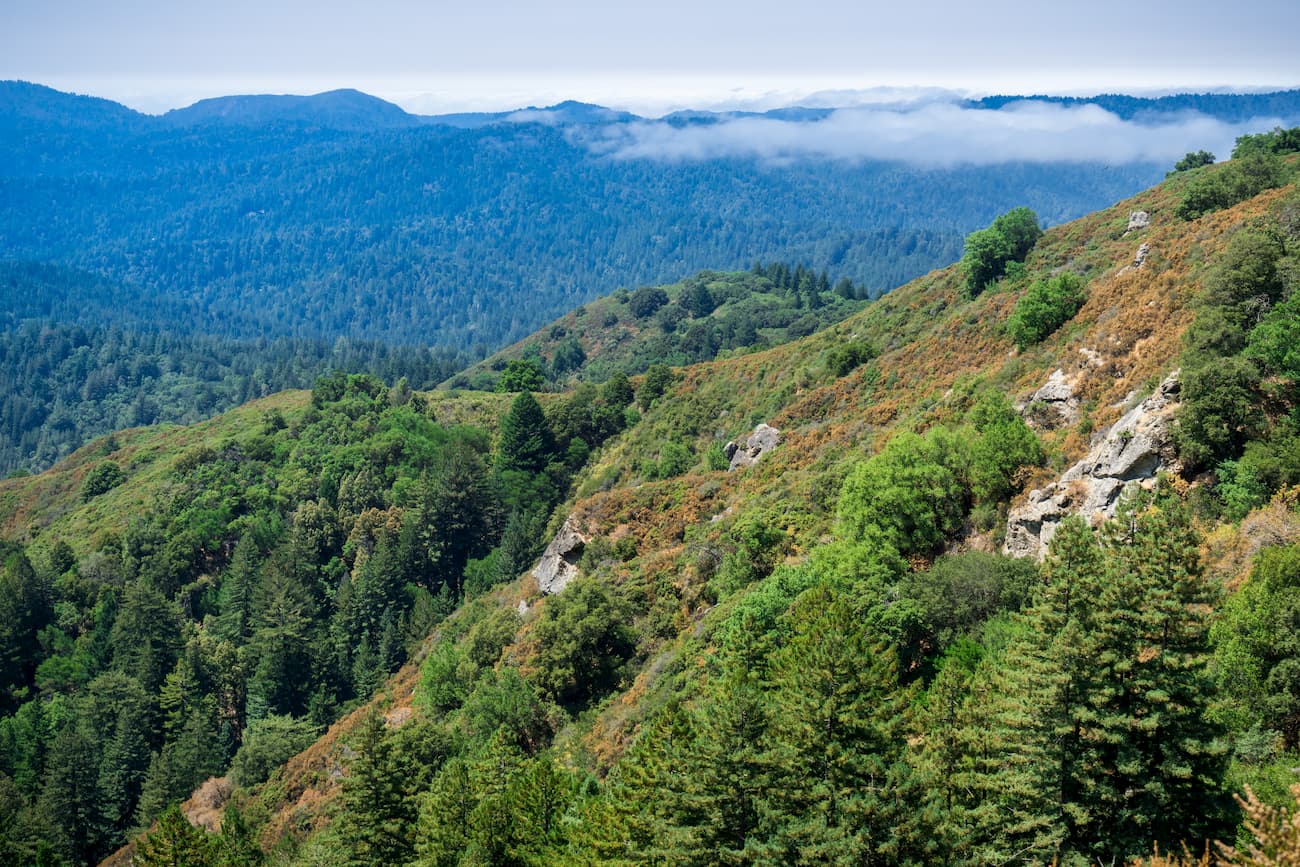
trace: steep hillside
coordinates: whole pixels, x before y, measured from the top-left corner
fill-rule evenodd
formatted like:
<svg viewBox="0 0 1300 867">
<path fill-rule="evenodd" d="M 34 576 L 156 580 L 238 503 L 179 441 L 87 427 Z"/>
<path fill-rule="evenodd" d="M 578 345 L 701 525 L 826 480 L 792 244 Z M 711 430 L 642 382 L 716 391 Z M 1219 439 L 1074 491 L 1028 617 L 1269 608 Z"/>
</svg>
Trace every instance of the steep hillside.
<svg viewBox="0 0 1300 867">
<path fill-rule="evenodd" d="M 58 813 L 81 766 L 120 835 L 157 820 L 140 857 L 211 845 L 256 860 L 253 841 L 286 863 L 787 863 L 808 853 L 885 863 L 991 863 L 1025 851 L 1044 861 L 1121 860 L 1231 836 L 1237 817 L 1227 795 L 1245 783 L 1276 804 L 1295 780 L 1297 716 L 1285 679 L 1300 654 L 1287 630 L 1297 554 L 1294 362 L 1282 349 L 1296 318 L 1300 199 L 1288 184 L 1188 219 L 1187 202 L 1243 173 L 1244 162 L 1180 172 L 1152 190 L 1015 246 L 1007 237 L 996 277 L 973 286 L 979 239 L 968 240 L 968 264 L 925 275 L 812 336 L 746 354 L 542 396 L 404 390 L 342 376 L 184 428 L 127 432 L 88 447 L 44 475 L 0 483 L 7 587 L 47 606 L 32 623 L 8 612 L 0 790 L 21 852 L 45 838 L 71 861 L 105 851 L 104 827 Z M 1140 483 L 1114 506 L 1123 522 L 1061 522 L 1043 564 L 999 556 L 1010 515 L 1099 449 L 1136 449 L 1149 429 L 1111 425 L 1158 399 L 1179 405 L 1173 432 L 1129 477 Z M 216 835 L 208 842 L 165 803 L 230 764 L 185 806 Z M 1220 394 L 1242 395 L 1260 409 L 1236 427 L 1214 415 Z M 1212 369 L 1256 371 L 1222 386 L 1206 376 L 1200 346 L 1221 354 Z M 129 642 L 135 622 L 169 624 L 144 653 Z M 135 720 L 155 720 L 143 744 L 129 736 Z M 1183 366 L 1181 394 L 1166 378 Z"/>
<path fill-rule="evenodd" d="M 783 565 L 746 595 L 740 573 L 759 578 L 777 564 L 818 563 L 818 550 L 845 531 L 835 518 L 842 481 L 893 436 L 958 422 L 982 393 L 1002 393 L 1024 403 L 1059 370 L 1066 372 L 1082 411 L 1071 424 L 1038 428 L 1046 459 L 1016 486 L 1023 490 L 1054 478 L 1177 365 L 1206 268 L 1223 254 L 1234 232 L 1296 197 L 1289 186 L 1189 223 L 1174 216 L 1190 175 L 1046 234 L 1026 261 L 1026 273 L 969 300 L 960 269 L 947 269 L 906 285 L 830 330 L 762 352 L 688 367 L 633 427 L 600 452 L 580 477 L 566 519 L 586 544 L 567 543 L 581 578 L 569 587 L 603 586 L 633 602 L 638 643 L 616 688 L 572 717 L 552 706 L 555 745 L 544 754 L 573 774 L 595 773 L 613 799 L 629 798 L 638 790 L 630 775 L 665 773 L 648 763 L 674 707 L 699 705 L 706 715 L 717 712 L 720 660 L 749 649 L 732 630 L 744 622 L 762 647 L 762 606 L 789 604 L 808 573 Z M 308 833 L 302 864 L 340 844 L 330 824 L 359 804 L 337 781 L 370 711 L 358 711 L 284 769 L 267 788 L 233 797 L 247 815 L 266 816 L 263 845 Z M 428 644 L 439 657 L 460 635 L 461 654 L 495 611 L 523 611 L 516 635 L 496 658 L 496 668 L 544 683 L 555 652 L 547 626 L 566 593 L 547 597 L 530 574 L 452 617 Z M 1030 283 L 1067 270 L 1087 280 L 1087 301 L 1067 325 L 1034 347 L 1018 352 L 1006 333 L 1007 319 Z M 1217 528 L 1207 549 L 1214 582 L 1242 581 L 1261 545 L 1284 545 L 1300 537 L 1293 497 L 1257 511 L 1248 522 Z M 447 663 L 429 661 L 420 681 L 409 667 L 371 704 L 398 731 L 466 719 L 433 698 Z M 782 440 L 753 466 L 730 472 L 709 465 L 710 448 L 745 437 L 761 421 L 779 428 Z M 988 550 L 1000 544 L 1006 505 L 997 516 L 970 514 L 947 552 Z M 843 376 L 828 368 L 837 348 L 867 343 L 879 354 Z M 656 481 L 656 468 L 668 443 L 680 443 L 693 455 L 684 474 Z M 1233 774 L 1284 798 L 1285 781 L 1244 764 Z M 570 822 L 612 822 L 599 797 L 578 811 L 567 800 Z M 600 828 L 572 831 L 581 848 L 603 846 Z M 923 575 L 937 552 L 912 556 L 913 573 Z M 435 822 L 438 787 L 420 822 Z M 938 649 L 930 647 L 912 664 L 931 666 Z M 1129 228 L 1133 212 L 1147 213 L 1149 225 Z M 843 568 L 832 555 L 819 562 L 832 573 Z M 1194 834 L 1193 824 L 1150 835 L 1175 833 Z M 647 797 L 676 798 L 671 785 Z M 932 720 L 922 701 L 913 712 Z M 989 648 L 1008 638 L 981 638 Z"/>
</svg>

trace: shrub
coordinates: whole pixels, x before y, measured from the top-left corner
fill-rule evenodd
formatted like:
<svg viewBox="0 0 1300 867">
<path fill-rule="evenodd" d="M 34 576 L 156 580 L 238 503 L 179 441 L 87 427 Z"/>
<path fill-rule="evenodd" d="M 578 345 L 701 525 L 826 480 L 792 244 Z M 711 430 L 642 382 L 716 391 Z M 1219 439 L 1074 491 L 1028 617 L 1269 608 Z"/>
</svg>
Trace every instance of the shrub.
<svg viewBox="0 0 1300 867">
<path fill-rule="evenodd" d="M 642 287 L 633 292 L 628 299 L 628 306 L 633 315 L 639 318 L 645 318 L 652 315 L 668 302 L 668 296 L 662 288 L 656 287 Z"/>
<path fill-rule="evenodd" d="M 876 357 L 876 350 L 868 343 L 860 340 L 851 342 L 832 348 L 827 356 L 827 368 L 836 378 L 844 376 L 861 365 L 870 361 Z"/>
<path fill-rule="evenodd" d="M 244 734 L 243 741 L 231 764 L 230 771 L 231 780 L 235 785 L 246 788 L 265 782 L 274 770 L 315 741 L 319 733 L 318 728 L 308 720 L 279 715 L 272 715 L 250 722 Z"/>
<path fill-rule="evenodd" d="M 543 616 L 536 625 L 537 652 L 534 661 L 537 668 L 536 680 L 544 692 L 556 700 L 571 705 L 582 705 L 617 686 L 624 663 L 632 656 L 636 646 L 636 635 L 628 624 L 632 621 L 630 607 L 601 582 L 578 578 L 563 593 L 548 600 Z"/>
<path fill-rule="evenodd" d="M 104 461 L 92 468 L 87 474 L 83 482 L 81 490 L 81 497 L 83 501 L 88 501 L 104 493 L 121 484 L 125 479 L 125 473 L 117 464 L 111 461 Z"/>
<path fill-rule="evenodd" d="M 1042 235 L 1035 213 L 1028 208 L 1020 207 L 1001 215 L 995 219 L 990 227 L 974 232 L 967 236 L 962 264 L 967 276 L 967 287 L 972 295 L 977 294 L 1002 276 L 1008 263 L 1023 261 Z"/>
<path fill-rule="evenodd" d="M 511 359 L 495 384 L 495 391 L 499 393 L 538 391 L 543 387 L 544 381 L 541 369 L 533 359 Z"/>
<path fill-rule="evenodd" d="M 1285 167 L 1275 154 L 1264 152 L 1255 152 L 1197 178 L 1189 184 L 1175 213 L 1184 220 L 1195 219 L 1207 213 L 1225 208 L 1250 198 L 1267 189 L 1275 188 L 1285 183 L 1287 174 Z"/>
<path fill-rule="evenodd" d="M 1018 302 L 1008 322 L 1008 332 L 1019 349 L 1023 349 L 1042 340 L 1074 316 L 1082 306 L 1086 299 L 1082 280 L 1077 275 L 1067 272 L 1049 280 L 1035 281 Z"/>
</svg>

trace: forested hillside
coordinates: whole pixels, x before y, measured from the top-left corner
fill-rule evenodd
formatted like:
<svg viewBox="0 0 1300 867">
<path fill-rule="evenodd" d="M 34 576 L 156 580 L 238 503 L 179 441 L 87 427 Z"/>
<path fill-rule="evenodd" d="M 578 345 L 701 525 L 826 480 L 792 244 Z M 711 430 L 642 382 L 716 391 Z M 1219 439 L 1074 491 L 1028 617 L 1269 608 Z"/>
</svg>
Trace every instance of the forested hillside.
<svg viewBox="0 0 1300 867">
<path fill-rule="evenodd" d="M 20 82 L 0 82 L 0 311 L 6 329 L 8 399 L 0 422 L 0 472 L 41 469 L 92 437 L 121 426 L 166 421 L 187 422 L 280 387 L 308 387 L 314 377 L 336 368 L 429 385 L 529 334 L 546 322 L 612 291 L 682 280 L 702 269 L 748 269 L 757 261 L 803 263 L 812 273 L 850 281 L 855 298 L 875 295 L 960 256 L 964 234 L 1014 205 L 1029 204 L 1046 224 L 1060 222 L 1130 194 L 1157 179 L 1163 167 L 1141 163 L 1011 162 L 941 168 L 847 158 L 639 158 L 611 153 L 611 132 L 647 122 L 630 114 L 572 102 L 524 111 L 420 118 L 372 96 L 345 90 L 309 96 L 236 96 L 213 99 L 154 118 L 110 102 Z M 797 336 L 831 321 L 826 310 L 794 317 L 761 305 L 725 321 L 665 323 L 664 341 L 641 352 L 674 365 Z M 1300 96 L 1288 93 L 1144 99 L 1099 96 L 1089 100 L 1128 117 L 1156 117 L 1192 107 L 1212 117 L 1300 116 Z M 667 128 L 723 124 L 746 113 L 686 112 L 663 120 Z M 815 122 L 834 110 L 793 108 L 753 116 L 776 122 Z M 92 353 L 113 368 L 113 381 L 88 386 L 83 368 Z M 630 373 L 646 363 L 624 359 L 617 365 Z M 48 335 L 35 344 L 31 327 Z M 997 109 L 995 99 L 971 107 Z"/>
<path fill-rule="evenodd" d="M 1048 224 L 1063 221 L 1128 195 L 1159 178 L 1160 166 L 1053 163 L 917 168 L 899 163 L 826 160 L 773 163 L 737 158 L 669 162 L 602 155 L 599 112 L 567 112 L 584 123 L 558 126 L 547 113 L 465 128 L 439 123 L 396 129 L 367 103 L 334 124 L 339 98 L 318 101 L 320 125 L 302 123 L 295 104 L 268 113 L 222 104 L 245 122 L 224 123 L 222 110 L 203 106 L 157 119 L 103 102 L 10 81 L 0 86 L 0 248 L 6 257 L 64 264 L 121 281 L 155 310 L 165 330 L 223 336 L 376 339 L 398 344 L 431 344 L 482 355 L 526 335 L 563 312 L 617 288 L 675 281 L 703 268 L 748 268 L 756 261 L 792 261 L 839 273 L 876 294 L 958 257 L 963 235 L 1016 204 L 1029 204 Z"/>
<path fill-rule="evenodd" d="M 187 427 L 130 430 L 90 445 L 41 475 L 0 482 L 0 523 L 6 547 L 0 598 L 0 849 L 19 863 L 92 863 L 132 837 L 136 864 L 243 864 L 1116 863 L 1236 841 L 1242 813 L 1230 796 L 1252 786 L 1252 835 L 1277 841 L 1267 805 L 1285 805 L 1298 778 L 1295 610 L 1300 531 L 1295 335 L 1300 214 L 1292 140 L 1282 133 L 1243 140 L 1232 163 L 1185 168 L 1143 195 L 1043 233 L 1032 210 L 1012 208 L 966 239 L 963 263 L 909 283 L 826 329 L 773 347 L 551 393 L 422 392 L 342 373 Z M 1009 520 L 1080 459 L 1144 448 L 1108 521 L 1099 509 L 1061 519 L 1040 562 L 1000 555 Z M 1175 419 L 1165 446 L 1117 422 L 1157 403 Z M 661 311 L 703 288 L 772 279 L 755 273 L 683 282 Z M 756 460 L 747 439 L 762 422 L 775 428 Z M 549 540 L 548 569 L 529 571 Z M 659 324 L 630 339 L 662 340 Z"/>
</svg>

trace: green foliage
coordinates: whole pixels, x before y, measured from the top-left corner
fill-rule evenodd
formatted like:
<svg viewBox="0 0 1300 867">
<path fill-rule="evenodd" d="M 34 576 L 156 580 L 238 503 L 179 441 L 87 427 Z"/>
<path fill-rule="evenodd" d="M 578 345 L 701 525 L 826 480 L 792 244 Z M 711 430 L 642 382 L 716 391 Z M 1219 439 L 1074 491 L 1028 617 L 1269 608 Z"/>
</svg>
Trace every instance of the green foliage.
<svg viewBox="0 0 1300 867">
<path fill-rule="evenodd" d="M 990 227 L 972 233 L 966 237 L 961 265 L 966 275 L 967 290 L 973 295 L 980 293 L 991 283 L 997 280 L 1003 273 L 1006 263 L 1011 259 L 1012 249 L 1010 241 L 1000 232 Z"/>
<path fill-rule="evenodd" d="M 309 721 L 281 715 L 271 715 L 252 722 L 245 730 L 242 743 L 230 766 L 229 775 L 235 785 L 248 788 L 265 781 L 275 769 L 314 742 L 320 730 Z"/>
<path fill-rule="evenodd" d="M 1217 713 L 1238 732 L 1259 731 L 1281 738 L 1284 748 L 1292 752 L 1300 747 L 1300 684 L 1295 675 L 1300 666 L 1300 638 L 1293 626 L 1300 613 L 1300 545 L 1262 549 L 1246 585 L 1226 602 L 1214 627 L 1217 676 L 1221 696 Z"/>
<path fill-rule="evenodd" d="M 1199 150 L 1195 152 L 1189 152 L 1182 158 L 1176 162 L 1170 175 L 1180 172 L 1188 171 L 1205 166 L 1212 165 L 1215 161 L 1215 155 L 1205 150 Z"/>
<path fill-rule="evenodd" d="M 905 431 L 895 436 L 880 453 L 854 467 L 844 482 L 837 511 L 839 532 L 848 540 L 858 540 L 867 536 L 869 526 L 879 528 L 890 545 L 902 553 L 928 552 L 938 546 L 961 526 L 966 496 L 958 474 L 965 475 L 966 449 L 939 429 L 934 429 L 924 437 Z"/>
<path fill-rule="evenodd" d="M 671 369 L 665 365 L 655 364 L 647 370 L 640 388 L 637 392 L 636 399 L 642 410 L 648 410 L 659 397 L 663 396 L 674 381 L 675 377 Z"/>
<path fill-rule="evenodd" d="M 147 867 L 204 867 L 216 864 L 214 848 L 206 832 L 190 823 L 183 814 L 178 805 L 173 805 L 159 817 L 157 828 L 143 836 L 137 843 L 132 863 Z"/>
<path fill-rule="evenodd" d="M 1018 207 L 997 217 L 989 227 L 972 233 L 966 237 L 962 266 L 967 276 L 967 289 L 973 295 L 980 293 L 990 284 L 1003 275 L 1009 262 L 1023 262 L 1042 234 L 1036 214 L 1027 207 Z"/>
<path fill-rule="evenodd" d="M 1043 234 L 1036 215 L 1029 207 L 1018 207 L 1000 215 L 993 221 L 991 228 L 1001 234 L 1008 242 L 1010 246 L 1009 262 L 1023 262 Z"/>
<path fill-rule="evenodd" d="M 1069 733 L 1052 747 L 1061 796 L 1066 848 L 1097 858 L 1132 857 L 1148 850 L 1154 839 L 1166 850 L 1178 840 L 1201 840 L 1220 832 L 1228 808 L 1221 787 L 1227 754 L 1221 731 L 1207 716 L 1210 695 L 1208 607 L 1216 592 L 1202 574 L 1194 531 L 1177 505 L 1138 500 L 1126 501 L 1117 520 L 1095 537 L 1079 520 L 1061 524 L 1044 571 L 1048 585 L 1032 618 L 1035 640 L 1060 677 L 1051 711 L 1052 727 Z"/>
<path fill-rule="evenodd" d="M 1020 486 L 1023 468 L 1041 465 L 1045 458 L 1045 453 L 1037 437 L 1003 395 L 990 392 L 971 409 L 969 419 L 978 434 L 970 444 L 969 485 L 976 501 L 987 504 L 1006 501 Z"/>
<path fill-rule="evenodd" d="M 544 385 L 544 379 L 540 368 L 535 360 L 528 358 L 510 360 L 498 379 L 494 390 L 499 393 L 540 391 Z"/>
<path fill-rule="evenodd" d="M 668 303 L 668 297 L 662 288 L 647 286 L 638 289 L 632 293 L 627 303 L 630 311 L 640 320 L 651 316 Z"/>
<path fill-rule="evenodd" d="M 942 650 L 952 646 L 962 637 L 978 637 L 982 625 L 1001 612 L 1017 612 L 1030 601 L 1037 574 L 1035 567 L 1027 560 L 974 551 L 941 556 L 929 570 L 907 574 L 899 584 L 899 596 L 915 603 L 919 612 L 917 644 Z"/>
<path fill-rule="evenodd" d="M 875 348 L 865 341 L 858 340 L 834 347 L 828 352 L 826 362 L 828 370 L 836 377 L 842 377 L 863 364 L 875 358 L 877 354 Z"/>
<path fill-rule="evenodd" d="M 682 474 L 691 468 L 694 462 L 694 455 L 689 446 L 683 443 L 675 441 L 665 442 L 660 450 L 658 460 L 645 462 L 643 470 L 647 478 L 654 480 L 668 479 Z"/>
<path fill-rule="evenodd" d="M 630 625 L 630 612 L 627 603 L 620 599 L 602 582 L 579 578 L 567 587 L 565 593 L 549 598 L 542 618 L 535 625 L 537 682 L 546 695 L 563 704 L 579 707 L 601 696 L 618 685 L 626 662 L 632 657 L 636 647 L 636 636 Z"/>
<path fill-rule="evenodd" d="M 1279 126 L 1270 131 L 1256 134 L 1245 134 L 1237 138 L 1232 155 L 1234 160 L 1254 154 L 1274 154 L 1279 155 L 1300 152 L 1300 127 L 1285 129 Z"/>
<path fill-rule="evenodd" d="M 1022 350 L 1042 340 L 1072 318 L 1082 306 L 1086 299 L 1082 279 L 1068 271 L 1053 278 L 1034 282 L 1017 303 L 1008 322 L 1008 332 L 1018 348 Z"/>
<path fill-rule="evenodd" d="M 515 470 L 535 473 L 545 468 L 553 454 L 554 445 L 551 433 L 540 405 L 530 392 L 524 391 L 515 398 L 507 415 L 502 421 L 497 449 L 495 466 L 500 473 Z"/>
<path fill-rule="evenodd" d="M 354 744 L 355 755 L 343 784 L 340 815 L 337 820 L 340 836 L 346 845 L 337 863 L 351 865 L 397 864 L 409 861 L 414 854 L 416 821 L 418 813 L 414 798 L 417 786 L 424 776 L 411 765 L 409 757 L 399 750 L 393 737 L 388 733 L 382 716 L 372 710 L 361 725 Z"/>
<path fill-rule="evenodd" d="M 1213 211 L 1224 209 L 1254 196 L 1265 190 L 1285 184 L 1289 171 L 1275 154 L 1267 151 L 1251 151 L 1238 158 L 1234 150 L 1234 161 L 1200 174 L 1189 183 L 1175 212 L 1181 219 L 1191 220 Z"/>
<path fill-rule="evenodd" d="M 125 474 L 121 467 L 111 461 L 103 461 L 92 468 L 85 476 L 81 490 L 82 501 L 88 501 L 120 485 L 125 479 Z"/>
</svg>

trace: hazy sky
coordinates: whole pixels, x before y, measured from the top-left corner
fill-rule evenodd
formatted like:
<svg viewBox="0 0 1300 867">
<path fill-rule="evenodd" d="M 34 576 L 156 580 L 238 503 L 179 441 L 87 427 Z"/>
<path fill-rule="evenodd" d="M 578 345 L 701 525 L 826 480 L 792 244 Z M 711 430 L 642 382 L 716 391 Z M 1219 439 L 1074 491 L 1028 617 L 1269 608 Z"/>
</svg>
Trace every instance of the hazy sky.
<svg viewBox="0 0 1300 867">
<path fill-rule="evenodd" d="M 892 87 L 940 87 L 970 92 L 1135 92 L 1300 86 L 1300 4 L 1292 0 L 1254 0 L 1238 4 L 1198 0 L 1096 0 L 1086 3 L 927 0 L 881 3 L 847 0 L 657 0 L 651 4 L 605 0 L 479 0 L 473 4 L 390 0 L 4 0 L 0 5 L 0 78 L 19 78 L 119 100 L 154 113 L 220 93 L 309 92 L 353 86 L 421 112 L 503 108 L 577 98 L 653 114 L 681 107 L 768 106 L 797 101 L 814 92 Z"/>
</svg>

